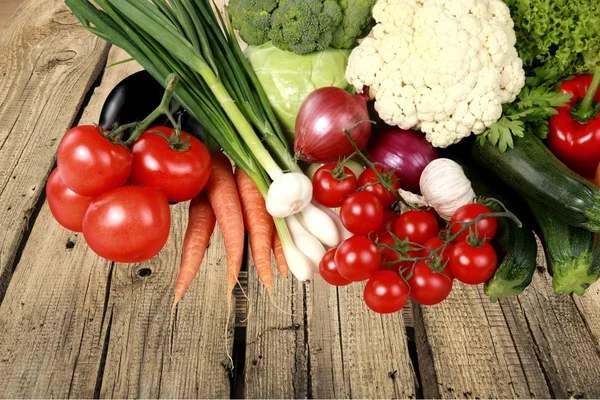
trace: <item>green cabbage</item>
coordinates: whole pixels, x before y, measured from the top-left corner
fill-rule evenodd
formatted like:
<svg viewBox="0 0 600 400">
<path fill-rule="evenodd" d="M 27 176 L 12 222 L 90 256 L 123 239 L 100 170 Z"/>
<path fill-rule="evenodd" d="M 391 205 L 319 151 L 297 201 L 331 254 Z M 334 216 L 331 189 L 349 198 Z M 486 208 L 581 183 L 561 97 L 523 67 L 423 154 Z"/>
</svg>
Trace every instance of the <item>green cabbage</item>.
<svg viewBox="0 0 600 400">
<path fill-rule="evenodd" d="M 275 113 L 283 128 L 289 141 L 293 142 L 294 137 L 296 116 L 303 101 L 311 92 L 321 87 L 334 86 L 346 89 L 350 86 L 344 77 L 350 50 L 327 49 L 323 51 L 304 55 L 300 55 L 279 49 L 269 42 L 259 46 L 249 46 L 245 53 L 266 93 Z"/>
</svg>

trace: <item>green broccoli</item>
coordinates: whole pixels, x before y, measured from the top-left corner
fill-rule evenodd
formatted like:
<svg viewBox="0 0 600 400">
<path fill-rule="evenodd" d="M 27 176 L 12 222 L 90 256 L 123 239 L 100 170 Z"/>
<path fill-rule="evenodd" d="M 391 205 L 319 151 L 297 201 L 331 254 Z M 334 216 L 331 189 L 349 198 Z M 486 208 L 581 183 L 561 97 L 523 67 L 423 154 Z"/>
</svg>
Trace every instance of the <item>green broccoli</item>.
<svg viewBox="0 0 600 400">
<path fill-rule="evenodd" d="M 356 46 L 356 40 L 368 33 L 373 24 L 371 10 L 376 0 L 230 0 L 228 8 L 233 28 L 239 31 L 240 37 L 247 43 L 253 45 L 261 45 L 271 40 L 274 45 L 284 50 L 292 51 L 298 54 L 305 54 L 315 51 L 321 51 L 329 47 L 344 49 L 350 49 Z"/>
<path fill-rule="evenodd" d="M 342 10 L 342 23 L 339 25 L 334 33 L 331 47 L 342 49 L 351 49 L 357 45 L 357 39 L 364 37 L 369 33 L 375 24 L 375 22 L 371 15 L 372 9 L 377 0 L 337 0 Z"/>
</svg>

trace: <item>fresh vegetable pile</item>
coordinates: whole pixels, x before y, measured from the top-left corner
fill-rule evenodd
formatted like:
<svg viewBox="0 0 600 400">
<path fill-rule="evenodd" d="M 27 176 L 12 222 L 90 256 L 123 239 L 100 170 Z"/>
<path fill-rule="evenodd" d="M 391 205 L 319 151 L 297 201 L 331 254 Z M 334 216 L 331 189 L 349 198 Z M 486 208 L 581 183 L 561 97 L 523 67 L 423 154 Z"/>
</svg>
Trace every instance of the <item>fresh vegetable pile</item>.
<svg viewBox="0 0 600 400">
<path fill-rule="evenodd" d="M 600 182 L 600 12 L 595 0 L 578 0 L 556 6 L 551 0 L 394 0 L 362 1 L 280 0 L 276 1 L 232 0 L 223 11 L 215 11 L 210 0 L 65 0 L 86 29 L 126 50 L 166 91 L 160 106 L 140 122 L 127 120 L 112 128 L 78 127 L 67 133 L 59 148 L 58 167 L 48 181 L 48 199 L 55 218 L 68 229 L 82 231 L 90 247 L 101 256 L 120 262 L 138 262 L 155 256 L 167 240 L 170 225 L 168 203 L 191 201 L 181 267 L 175 286 L 175 307 L 196 275 L 215 224 L 219 223 L 227 253 L 228 300 L 236 283 L 242 260 L 246 228 L 257 274 L 269 293 L 275 276 L 271 264 L 272 252 L 284 278 L 288 269 L 300 282 L 322 279 L 337 287 L 364 281 L 364 302 L 379 314 L 400 311 L 410 298 L 421 305 L 435 305 L 449 296 L 455 280 L 470 285 L 482 284 L 491 301 L 520 294 L 530 283 L 536 267 L 536 233 L 544 248 L 554 291 L 581 294 L 600 277 L 600 250 L 595 232 L 600 232 L 600 191 L 592 181 Z M 171 95 L 189 119 L 200 125 L 204 143 L 182 131 L 170 106 Z M 243 52 L 237 40 L 236 31 L 250 46 Z"/>
</svg>

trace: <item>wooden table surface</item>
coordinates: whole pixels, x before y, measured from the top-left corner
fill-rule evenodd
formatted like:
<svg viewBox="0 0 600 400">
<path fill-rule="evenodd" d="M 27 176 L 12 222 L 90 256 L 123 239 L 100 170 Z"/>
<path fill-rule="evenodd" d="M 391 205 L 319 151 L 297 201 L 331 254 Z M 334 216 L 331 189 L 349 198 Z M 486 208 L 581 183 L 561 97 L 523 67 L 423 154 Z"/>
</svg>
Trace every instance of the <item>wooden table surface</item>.
<svg viewBox="0 0 600 400">
<path fill-rule="evenodd" d="M 600 285 L 592 286 L 584 297 L 558 296 L 551 291 L 542 256 L 532 285 L 520 296 L 491 304 L 480 288 L 458 284 L 449 299 L 441 305 L 425 308 L 409 307 L 401 314 L 381 316 L 368 311 L 363 303 L 361 284 L 337 289 L 316 278 L 309 286 L 276 278 L 272 299 L 285 313 L 272 306 L 249 261 L 242 279 L 249 300 L 236 296 L 238 316 L 227 331 L 225 254 L 220 233 L 216 231 L 200 274 L 178 308 L 172 342 L 169 335 L 169 313 L 186 216 L 186 204 L 173 207 L 173 228 L 168 244 L 155 260 L 129 266 L 101 260 L 88 249 L 81 235 L 68 232 L 53 220 L 44 197 L 44 183 L 54 166 L 57 146 L 63 134 L 73 125 L 96 122 L 104 99 L 117 82 L 140 68 L 132 62 L 105 70 L 106 65 L 127 57 L 124 53 L 83 30 L 61 0 L 26 0 L 0 33 L 0 167 L 0 398 L 65 397 L 294 398 L 497 398 L 600 397 Z M 240 319 L 250 309 L 246 322 Z M 233 355 L 234 369 L 227 357 Z"/>
</svg>

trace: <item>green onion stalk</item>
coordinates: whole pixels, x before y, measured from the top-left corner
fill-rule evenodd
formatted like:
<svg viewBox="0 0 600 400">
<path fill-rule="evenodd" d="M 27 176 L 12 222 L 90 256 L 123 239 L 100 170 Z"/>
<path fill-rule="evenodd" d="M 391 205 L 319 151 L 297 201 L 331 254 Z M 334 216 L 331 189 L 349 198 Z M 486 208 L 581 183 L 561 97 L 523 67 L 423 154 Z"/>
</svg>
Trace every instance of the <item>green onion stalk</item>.
<svg viewBox="0 0 600 400">
<path fill-rule="evenodd" d="M 263 196 L 267 196 L 270 181 L 282 175 L 283 171 L 301 172 L 293 157 L 281 128 L 254 71 L 244 56 L 229 22 L 228 13 L 214 12 L 209 0 L 93 0 L 65 0 L 66 4 L 86 29 L 103 39 L 123 49 L 159 82 L 165 85 L 168 76 L 174 72 L 181 79 L 175 90 L 174 96 L 192 117 L 198 121 L 209 134 L 207 144 L 211 149 L 222 148 L 239 168 L 243 170 L 255 183 Z M 287 227 L 283 219 L 273 218 L 284 248 L 293 244 Z"/>
</svg>

